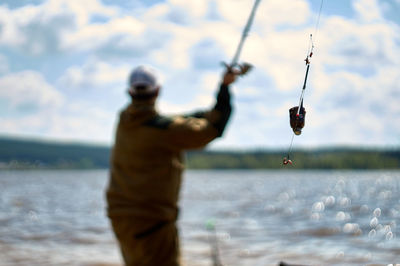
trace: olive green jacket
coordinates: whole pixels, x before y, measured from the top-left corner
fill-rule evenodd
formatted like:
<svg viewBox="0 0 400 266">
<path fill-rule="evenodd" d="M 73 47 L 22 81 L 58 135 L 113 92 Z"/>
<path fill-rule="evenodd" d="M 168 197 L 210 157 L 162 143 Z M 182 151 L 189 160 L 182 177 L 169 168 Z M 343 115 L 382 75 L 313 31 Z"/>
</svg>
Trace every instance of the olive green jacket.
<svg viewBox="0 0 400 266">
<path fill-rule="evenodd" d="M 181 183 L 182 170 L 184 170 L 183 151 L 186 150 L 202 148 L 214 139 L 222 135 L 231 111 L 228 88 L 225 86 L 221 86 L 215 107 L 209 111 L 187 116 L 164 117 L 157 113 L 152 103 L 134 102 L 121 112 L 111 159 L 110 180 L 106 194 L 108 205 L 108 217 L 121 216 L 131 216 L 151 219 L 171 221 L 177 219 L 178 209 L 177 205 Z"/>
</svg>

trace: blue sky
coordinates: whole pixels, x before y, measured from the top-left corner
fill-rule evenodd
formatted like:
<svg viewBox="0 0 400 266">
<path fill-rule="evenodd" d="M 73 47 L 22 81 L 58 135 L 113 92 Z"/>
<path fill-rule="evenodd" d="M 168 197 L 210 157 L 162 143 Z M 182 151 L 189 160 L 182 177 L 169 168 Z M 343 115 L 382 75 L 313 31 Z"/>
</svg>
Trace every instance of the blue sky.
<svg viewBox="0 0 400 266">
<path fill-rule="evenodd" d="M 57 0 L 12 0 L 0 2 L 0 135 L 57 140 L 111 144 L 119 111 L 129 102 L 126 94 L 127 78 L 131 69 L 140 64 L 152 65 L 157 70 L 163 85 L 157 107 L 162 113 L 175 114 L 211 107 L 223 69 L 220 62 L 231 60 L 253 3 L 248 0 L 169 0 L 165 1 Z M 251 31 L 243 49 L 241 60 L 252 63 L 255 69 L 237 82 L 233 88 L 235 109 L 224 137 L 212 144 L 211 148 L 284 148 L 288 146 L 292 135 L 289 125 L 288 109 L 297 104 L 301 91 L 305 69 L 304 60 L 309 42 L 309 34 L 314 33 L 315 49 L 305 96 L 306 126 L 301 136 L 295 138 L 294 145 L 300 147 L 343 145 L 400 147 L 400 15 L 400 0 L 356 0 L 342 1 L 324 0 L 318 32 L 314 31 L 320 4 L 320 0 L 262 0 Z"/>
</svg>

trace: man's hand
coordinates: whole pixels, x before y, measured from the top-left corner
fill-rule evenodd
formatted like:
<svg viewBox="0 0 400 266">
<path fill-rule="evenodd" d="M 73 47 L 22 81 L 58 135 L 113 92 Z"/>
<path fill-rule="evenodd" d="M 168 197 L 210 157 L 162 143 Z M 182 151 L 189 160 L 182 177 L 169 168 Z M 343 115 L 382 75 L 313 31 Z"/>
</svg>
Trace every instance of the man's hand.
<svg viewBox="0 0 400 266">
<path fill-rule="evenodd" d="M 225 85 L 229 85 L 235 82 L 237 76 L 243 75 L 247 73 L 252 67 L 250 64 L 245 63 L 241 65 L 236 65 L 236 67 L 230 66 L 226 64 L 225 63 L 226 71 L 223 77 L 223 84 Z"/>
<path fill-rule="evenodd" d="M 236 77 L 240 74 L 236 71 L 231 69 L 231 70 L 228 69 L 225 73 L 223 77 L 223 84 L 227 86 L 233 83 L 236 79 Z"/>
</svg>

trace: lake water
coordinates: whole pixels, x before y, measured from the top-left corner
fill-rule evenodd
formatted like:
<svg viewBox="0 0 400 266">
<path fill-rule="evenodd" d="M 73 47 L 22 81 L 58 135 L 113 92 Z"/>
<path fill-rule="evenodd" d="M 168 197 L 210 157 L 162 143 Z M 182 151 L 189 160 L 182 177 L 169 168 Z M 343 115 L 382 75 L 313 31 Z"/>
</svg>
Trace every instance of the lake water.
<svg viewBox="0 0 400 266">
<path fill-rule="evenodd" d="M 246 265 L 256 266 L 275 265 L 280 261 L 311 265 L 386 265 L 400 263 L 400 224 L 400 171 L 186 171 L 181 196 L 181 215 L 179 221 L 183 259 L 187 266 L 212 265 L 211 255 L 213 246 L 217 243 L 220 259 L 225 266 Z M 104 192 L 108 174 L 106 170 L 86 171 L 0 171 L 0 266 L 29 265 L 72 265 L 93 266 L 122 265 L 119 251 L 105 214 Z M 206 227 L 215 223 L 215 232 Z"/>
</svg>

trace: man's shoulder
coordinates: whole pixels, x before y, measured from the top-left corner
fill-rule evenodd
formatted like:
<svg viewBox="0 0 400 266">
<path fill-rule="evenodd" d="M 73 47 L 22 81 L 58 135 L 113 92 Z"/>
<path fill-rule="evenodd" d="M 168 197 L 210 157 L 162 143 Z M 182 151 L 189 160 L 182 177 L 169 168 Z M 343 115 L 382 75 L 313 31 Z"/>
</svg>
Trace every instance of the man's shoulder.
<svg viewBox="0 0 400 266">
<path fill-rule="evenodd" d="M 204 123 L 206 123 L 205 115 L 208 113 L 203 111 L 193 113 L 189 114 L 173 115 L 169 116 L 165 115 L 157 114 L 153 117 L 143 123 L 144 127 L 145 126 L 161 129 L 175 129 L 190 128 L 194 127 L 197 128 Z"/>
<path fill-rule="evenodd" d="M 145 122 L 144 125 L 147 126 L 156 128 L 161 129 L 166 129 L 173 123 L 174 119 L 171 117 L 163 115 L 158 114 L 153 117 Z"/>
</svg>

